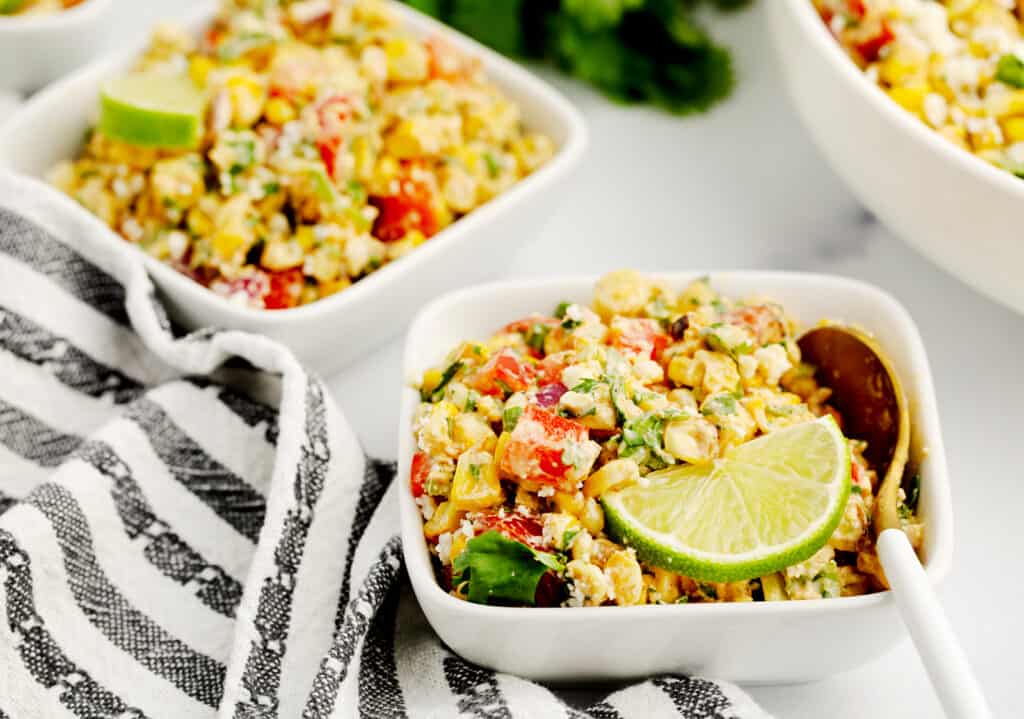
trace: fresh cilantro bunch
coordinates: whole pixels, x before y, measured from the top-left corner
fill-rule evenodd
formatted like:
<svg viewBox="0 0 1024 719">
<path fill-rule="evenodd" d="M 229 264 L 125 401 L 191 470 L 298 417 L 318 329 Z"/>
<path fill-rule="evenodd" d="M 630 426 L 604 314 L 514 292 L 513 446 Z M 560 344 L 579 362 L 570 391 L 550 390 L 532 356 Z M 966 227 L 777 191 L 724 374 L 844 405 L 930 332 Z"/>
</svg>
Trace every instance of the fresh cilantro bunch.
<svg viewBox="0 0 1024 719">
<path fill-rule="evenodd" d="M 747 4 L 750 0 L 406 0 L 406 2 L 507 55 L 553 61 L 567 72 L 598 87 L 609 96 L 619 101 L 651 103 L 678 114 L 704 111 L 728 94 L 734 81 L 729 52 L 715 43 L 695 19 L 696 8 L 703 4 L 727 11 Z"/>
</svg>

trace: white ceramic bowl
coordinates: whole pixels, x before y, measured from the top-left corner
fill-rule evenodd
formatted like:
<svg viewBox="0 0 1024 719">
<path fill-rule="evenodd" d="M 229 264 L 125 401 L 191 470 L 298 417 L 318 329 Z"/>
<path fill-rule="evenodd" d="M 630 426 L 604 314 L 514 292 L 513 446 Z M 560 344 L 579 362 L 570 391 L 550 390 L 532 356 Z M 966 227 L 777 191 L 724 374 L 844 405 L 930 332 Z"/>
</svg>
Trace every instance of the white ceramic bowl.
<svg viewBox="0 0 1024 719">
<path fill-rule="evenodd" d="M 1019 217 L 1024 208 L 1024 182 L 949 143 L 894 102 L 856 67 L 821 21 L 810 0 L 773 0 L 765 3 L 778 60 L 792 101 L 816 145 L 865 206 L 898 234 L 939 265 L 979 291 L 1024 313 L 1024 283 L 1020 279 L 1019 268 L 1024 265 L 1024 243 L 1020 240 Z"/>
<path fill-rule="evenodd" d="M 114 5 L 113 0 L 86 0 L 79 5 L 61 12 L 45 15 L 0 16 L 0 90 L 20 92 L 33 91 L 80 67 L 93 59 L 104 48 L 111 25 L 108 16 Z"/>
<path fill-rule="evenodd" d="M 473 604 L 450 597 L 436 582 L 422 531 L 422 520 L 409 488 L 409 468 L 414 449 L 411 424 L 419 393 L 406 386 L 402 399 L 398 480 L 405 560 L 415 593 L 432 627 L 449 646 L 467 659 L 491 668 L 541 680 L 563 682 L 622 679 L 668 672 L 694 672 L 753 684 L 811 680 L 858 666 L 883 653 L 905 634 L 892 595 L 888 592 L 849 598 L 769 603 L 580 608 L 504 608 Z M 889 352 L 908 394 L 914 425 L 911 454 L 922 475 L 920 513 L 927 526 L 923 563 L 932 582 L 939 582 L 949 569 L 952 551 L 952 512 L 946 465 L 930 369 L 920 335 L 906 311 L 892 297 L 869 285 L 837 277 L 766 272 L 689 272 L 661 276 L 680 289 L 697 276 L 709 274 L 716 289 L 733 296 L 768 295 L 781 302 L 804 327 L 825 317 L 855 323 L 869 329 Z M 589 302 L 596 277 L 586 277 L 484 285 L 449 294 L 429 305 L 413 322 L 404 351 L 407 380 L 440 363 L 452 347 L 464 339 L 485 339 L 505 323 L 534 312 L 548 311 L 561 301 Z"/>
<path fill-rule="evenodd" d="M 327 375 L 400 332 L 418 308 L 443 291 L 498 274 L 510 249 L 533 237 L 564 194 L 565 187 L 587 144 L 587 132 L 580 114 L 554 89 L 514 63 L 404 5 L 394 5 L 405 24 L 418 35 L 440 35 L 464 51 L 481 58 L 489 78 L 520 106 L 525 125 L 553 137 L 559 149 L 547 165 L 449 227 L 407 256 L 389 264 L 339 294 L 299 308 L 274 312 L 238 307 L 137 249 L 164 297 L 173 318 L 186 327 L 213 326 L 259 332 L 284 343 L 313 369 Z M 94 122 L 102 80 L 127 71 L 145 42 L 134 37 L 131 48 L 94 64 L 42 92 L 14 115 L 0 134 L 0 165 L 35 176 L 43 176 L 53 165 L 78 153 L 85 132 Z M 197 33 L 208 24 L 216 6 L 207 3 L 186 25 Z M 110 242 L 125 242 L 110 230 Z"/>
</svg>

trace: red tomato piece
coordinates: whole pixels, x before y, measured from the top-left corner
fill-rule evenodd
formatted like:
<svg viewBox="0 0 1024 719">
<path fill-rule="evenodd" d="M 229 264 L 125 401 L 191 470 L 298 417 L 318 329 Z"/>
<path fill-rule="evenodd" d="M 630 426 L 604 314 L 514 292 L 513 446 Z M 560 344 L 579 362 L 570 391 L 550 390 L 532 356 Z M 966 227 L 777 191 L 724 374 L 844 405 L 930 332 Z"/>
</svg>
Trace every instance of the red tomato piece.
<svg viewBox="0 0 1024 719">
<path fill-rule="evenodd" d="M 883 48 L 896 38 L 890 26 L 886 20 L 882 20 L 880 24 L 878 33 L 858 42 L 854 44 L 854 48 L 861 56 L 865 61 L 869 63 L 877 61 Z"/>
<path fill-rule="evenodd" d="M 321 130 L 318 140 L 318 148 L 329 177 L 334 179 L 338 156 L 344 144 L 344 128 L 353 115 L 351 100 L 345 95 L 336 94 L 327 98 L 318 106 L 317 111 Z"/>
<path fill-rule="evenodd" d="M 660 355 L 670 342 L 670 337 L 666 334 L 658 321 L 651 319 L 642 319 L 617 317 L 612 321 L 609 341 L 612 346 L 627 352 L 654 359 Z"/>
<path fill-rule="evenodd" d="M 548 355 L 537 363 L 536 368 L 538 382 L 545 384 L 560 382 L 562 373 L 567 365 L 564 357 L 556 354 L 554 355 Z"/>
<path fill-rule="evenodd" d="M 503 331 L 506 333 L 516 333 L 525 334 L 529 333 L 534 326 L 538 324 L 551 328 L 559 325 L 560 321 L 555 318 L 547 317 L 540 315 L 531 315 L 506 325 Z"/>
<path fill-rule="evenodd" d="M 581 444 L 589 441 L 589 434 L 586 427 L 535 405 L 529 405 L 522 412 L 512 433 L 500 463 L 500 469 L 503 474 L 516 480 L 567 489 L 572 489 L 566 482 L 566 476 L 572 466 L 563 462 L 563 456 L 570 443 Z"/>
<path fill-rule="evenodd" d="M 426 173 L 418 173 L 414 166 L 406 169 L 397 181 L 397 194 L 371 196 L 368 201 L 378 209 L 379 213 L 373 225 L 373 235 L 384 242 L 392 242 L 400 240 L 410 231 L 417 230 L 427 237 L 434 235 L 440 228 L 434 209 L 436 190 L 428 180 Z"/>
<path fill-rule="evenodd" d="M 777 309 L 769 305 L 758 305 L 738 308 L 727 313 L 724 319 L 726 323 L 744 327 L 752 333 L 759 345 L 763 345 L 783 341 L 786 335 L 786 329 Z"/>
<path fill-rule="evenodd" d="M 500 532 L 507 538 L 529 545 L 536 549 L 541 550 L 545 548 L 543 537 L 543 528 L 540 522 L 532 516 L 507 511 L 502 514 L 487 514 L 477 519 L 475 523 L 475 531 L 477 535 L 493 530 Z"/>
<path fill-rule="evenodd" d="M 428 455 L 424 452 L 417 452 L 414 456 L 412 460 L 410 472 L 410 486 L 414 497 L 419 498 L 425 493 L 425 486 L 430 470 L 430 460 Z"/>
<path fill-rule="evenodd" d="M 522 391 L 528 388 L 535 375 L 533 368 L 524 362 L 510 349 L 505 348 L 495 355 L 485 364 L 471 380 L 471 386 L 481 393 L 491 395 L 502 395 Z"/>
<path fill-rule="evenodd" d="M 302 271 L 297 268 L 284 271 L 268 273 L 269 281 L 269 288 L 264 297 L 264 304 L 267 309 L 286 309 L 295 307 L 299 304 L 305 281 Z"/>
</svg>

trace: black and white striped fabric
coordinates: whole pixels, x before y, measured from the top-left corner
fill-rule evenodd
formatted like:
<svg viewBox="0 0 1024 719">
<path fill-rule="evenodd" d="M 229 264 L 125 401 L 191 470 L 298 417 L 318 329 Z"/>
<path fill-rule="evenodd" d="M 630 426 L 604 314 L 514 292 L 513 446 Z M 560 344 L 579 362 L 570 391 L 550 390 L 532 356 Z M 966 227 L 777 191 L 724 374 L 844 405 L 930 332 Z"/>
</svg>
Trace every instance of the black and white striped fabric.
<svg viewBox="0 0 1024 719">
<path fill-rule="evenodd" d="M 697 679 L 667 676 L 618 690 L 590 706 L 573 706 L 541 686 L 473 666 L 447 650 L 431 631 L 404 582 L 390 464 L 368 460 L 319 379 L 306 373 L 287 350 L 264 338 L 238 332 L 207 330 L 176 338 L 138 259 L 93 217 L 39 182 L 0 175 L 0 719 L 116 717 L 122 719 L 397 717 L 652 717 L 751 718 L 767 716 L 734 686 Z"/>
</svg>

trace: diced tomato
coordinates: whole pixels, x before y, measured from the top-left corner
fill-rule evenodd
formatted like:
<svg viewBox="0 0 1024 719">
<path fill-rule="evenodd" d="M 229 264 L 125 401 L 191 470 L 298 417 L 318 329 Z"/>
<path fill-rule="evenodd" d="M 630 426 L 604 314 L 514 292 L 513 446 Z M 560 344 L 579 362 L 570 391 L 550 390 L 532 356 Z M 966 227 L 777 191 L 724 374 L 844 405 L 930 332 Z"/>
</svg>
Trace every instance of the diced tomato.
<svg viewBox="0 0 1024 719">
<path fill-rule="evenodd" d="M 534 376 L 535 372 L 531 366 L 521 361 L 519 357 L 511 350 L 506 348 L 495 355 L 480 369 L 470 382 L 471 386 L 481 393 L 496 396 L 522 391 L 528 388 Z"/>
<path fill-rule="evenodd" d="M 541 315 L 531 315 L 506 325 L 503 331 L 507 333 L 517 333 L 526 334 L 530 332 L 535 325 L 539 324 L 551 328 L 561 324 L 558 319 Z"/>
<path fill-rule="evenodd" d="M 286 309 L 295 307 L 299 304 L 304 286 L 304 277 L 301 269 L 295 268 L 285 271 L 268 273 L 269 281 L 269 288 L 264 298 L 265 309 Z"/>
<path fill-rule="evenodd" d="M 652 319 L 643 319 L 616 317 L 612 322 L 609 341 L 612 346 L 627 352 L 653 359 L 657 358 L 670 342 L 670 337 L 664 332 L 660 323 Z"/>
<path fill-rule="evenodd" d="M 500 463 L 500 470 L 506 476 L 522 481 L 561 488 L 572 489 L 566 485 L 566 476 L 572 466 L 563 462 L 564 453 L 571 443 L 580 444 L 588 442 L 589 436 L 587 428 L 578 423 L 560 416 L 553 412 L 531 404 L 522 412 L 512 433 Z"/>
<path fill-rule="evenodd" d="M 532 357 L 539 359 L 544 358 L 544 348 L 546 337 L 560 325 L 559 319 L 537 315 L 532 315 L 509 324 L 504 328 L 504 332 L 521 334 L 527 343 L 529 352 Z"/>
<path fill-rule="evenodd" d="M 435 79 L 440 78 L 452 82 L 466 79 L 471 75 L 476 65 L 474 61 L 464 56 L 449 42 L 437 36 L 425 39 L 424 44 L 428 53 L 430 77 Z"/>
<path fill-rule="evenodd" d="M 336 94 L 327 98 L 318 106 L 317 110 L 320 126 L 320 133 L 318 139 L 318 149 L 327 171 L 329 177 L 334 179 L 338 155 L 344 144 L 344 132 L 345 126 L 352 116 L 353 112 L 350 98 L 344 95 Z"/>
<path fill-rule="evenodd" d="M 895 35 L 887 21 L 883 20 L 878 34 L 856 45 L 856 49 L 867 62 L 874 62 L 878 60 L 882 49 L 895 39 Z"/>
<path fill-rule="evenodd" d="M 726 323 L 744 327 L 752 333 L 759 345 L 763 345 L 783 341 L 786 335 L 786 329 L 779 314 L 778 310 L 769 305 L 757 305 L 738 308 L 727 313 L 724 319 Z"/>
<path fill-rule="evenodd" d="M 477 535 L 493 530 L 498 531 L 508 538 L 528 545 L 540 550 L 545 548 L 543 537 L 543 528 L 540 522 L 533 517 L 515 512 L 506 512 L 502 514 L 488 514 L 476 520 L 475 525 L 475 531 Z"/>
<path fill-rule="evenodd" d="M 417 452 L 414 456 L 412 460 L 410 472 L 410 486 L 414 497 L 419 498 L 425 493 L 425 486 L 430 470 L 430 460 L 428 455 L 424 452 Z"/>
<path fill-rule="evenodd" d="M 567 365 L 564 356 L 556 354 L 548 355 L 538 362 L 536 366 L 537 377 L 538 381 L 544 384 L 548 384 L 561 381 L 562 372 Z"/>
<path fill-rule="evenodd" d="M 398 194 L 371 196 L 368 201 L 380 211 L 373 227 L 373 235 L 384 242 L 392 242 L 400 240 L 412 230 L 417 230 L 427 237 L 434 235 L 439 229 L 439 223 L 434 211 L 436 191 L 429 182 L 426 175 L 417 172 L 415 166 L 404 168 L 402 175 L 397 181 Z"/>
</svg>

